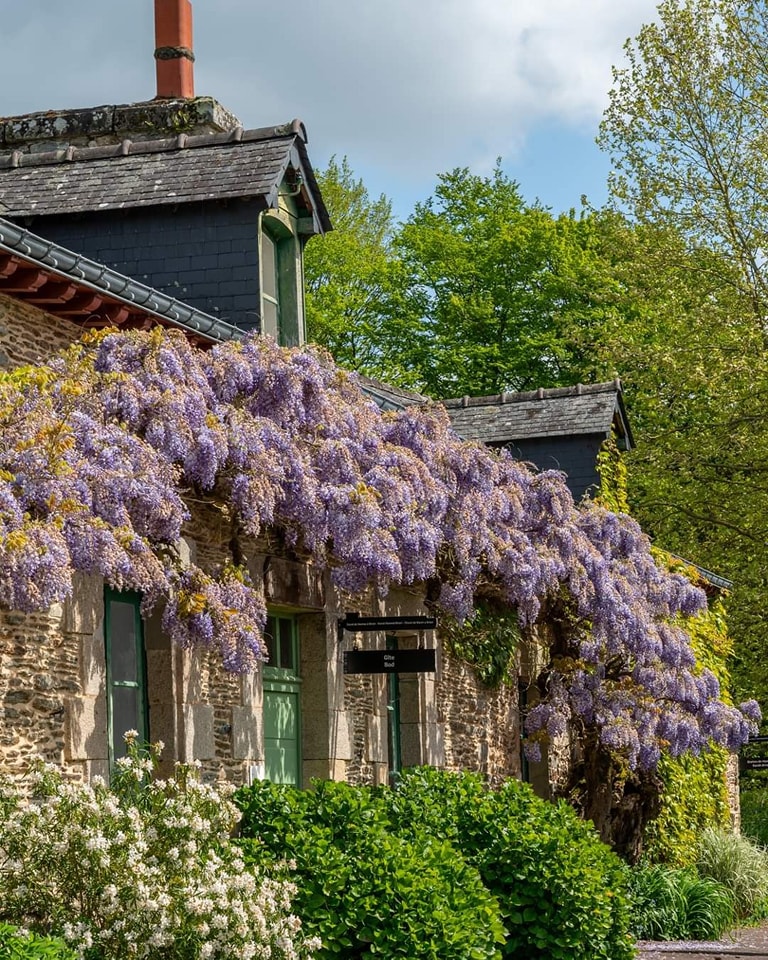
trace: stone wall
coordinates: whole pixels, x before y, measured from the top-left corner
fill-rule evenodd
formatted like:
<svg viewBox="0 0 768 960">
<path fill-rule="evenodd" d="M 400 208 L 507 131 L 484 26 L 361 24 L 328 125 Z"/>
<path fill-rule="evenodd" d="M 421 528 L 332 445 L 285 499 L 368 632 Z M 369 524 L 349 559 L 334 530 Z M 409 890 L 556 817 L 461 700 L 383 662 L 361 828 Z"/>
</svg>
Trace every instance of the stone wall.
<svg viewBox="0 0 768 960">
<path fill-rule="evenodd" d="M 34 306 L 22 303 L 4 294 L 0 294 L 0 370 L 37 362 L 77 341 L 83 333 L 82 328 L 68 320 L 57 318 Z"/>
<path fill-rule="evenodd" d="M 13 777 L 22 777 L 34 757 L 41 756 L 48 762 L 68 766 L 74 778 L 81 779 L 85 776 L 84 764 L 69 764 L 66 755 L 66 704 L 82 690 L 78 665 L 78 646 L 76 637 L 62 629 L 63 609 L 58 607 L 46 614 L 30 615 L 8 612 L 0 612 L 0 771 Z"/>
<path fill-rule="evenodd" d="M 490 783 L 497 785 L 505 779 L 521 777 L 518 692 L 516 686 L 501 685 L 497 688 L 487 688 L 480 682 L 471 666 L 446 655 L 442 657 L 442 676 L 437 685 L 438 718 L 444 731 L 445 767 L 452 770 L 471 770 L 481 773 Z"/>
</svg>

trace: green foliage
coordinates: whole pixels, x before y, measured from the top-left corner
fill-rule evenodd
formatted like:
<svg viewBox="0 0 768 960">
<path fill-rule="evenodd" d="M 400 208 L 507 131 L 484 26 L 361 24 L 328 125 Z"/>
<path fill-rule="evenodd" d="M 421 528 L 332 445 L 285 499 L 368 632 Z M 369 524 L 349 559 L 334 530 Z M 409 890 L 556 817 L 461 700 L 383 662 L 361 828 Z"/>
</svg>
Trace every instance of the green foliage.
<svg viewBox="0 0 768 960">
<path fill-rule="evenodd" d="M 695 862 L 697 837 L 707 827 L 727 827 L 731 822 L 726 776 L 728 753 L 715 745 L 709 753 L 699 756 L 686 755 L 678 759 L 662 756 L 657 772 L 663 784 L 660 813 L 646 827 L 644 835 L 645 856 L 652 862 L 665 863 L 680 867 L 690 866 Z M 725 701 L 730 702 L 728 690 L 730 679 L 726 664 L 732 648 L 723 600 L 710 600 L 707 610 L 687 619 L 685 625 L 700 667 L 711 670 L 719 680 Z M 627 469 L 615 441 L 612 437 L 602 445 L 598 458 L 598 470 L 601 481 L 599 500 L 609 509 L 627 512 Z M 661 564 L 686 576 L 702 588 L 704 583 L 695 568 L 660 550 L 655 550 L 656 558 Z M 660 876 L 676 877 L 661 871 Z"/>
<path fill-rule="evenodd" d="M 661 865 L 642 865 L 631 869 L 629 889 L 632 906 L 632 932 L 640 940 L 717 940 L 735 921 L 733 901 L 727 887 L 718 881 L 701 876 L 694 870 L 675 869 Z"/>
<path fill-rule="evenodd" d="M 646 441 L 631 457 L 633 511 L 660 543 L 736 581 L 729 622 L 739 644 L 733 679 L 740 698 L 750 696 L 768 704 L 768 673 L 764 653 L 764 634 L 768 530 L 768 489 L 765 483 L 768 437 L 764 413 L 768 384 L 765 319 L 768 287 L 764 253 L 768 239 L 768 168 L 765 162 L 765 118 L 768 101 L 768 6 L 764 0 L 663 0 L 654 19 L 626 46 L 627 64 L 617 71 L 601 133 L 602 145 L 612 154 L 612 193 L 643 225 L 632 232 L 650 239 L 637 256 L 628 233 L 615 238 L 625 251 L 617 266 L 637 309 L 634 323 L 623 324 L 606 338 L 603 353 L 631 387 L 633 424 Z M 664 314 L 653 306 L 667 303 Z"/>
<path fill-rule="evenodd" d="M 76 955 L 61 939 L 41 936 L 30 932 L 23 932 L 11 925 L 0 922 L 0 960 L 75 960 Z"/>
<path fill-rule="evenodd" d="M 742 788 L 740 797 L 741 815 L 741 830 L 743 835 L 755 843 L 764 847 L 768 846 L 768 793 L 764 781 L 746 789 Z"/>
<path fill-rule="evenodd" d="M 496 608 L 487 603 L 480 603 L 474 616 L 461 623 L 446 616 L 441 619 L 441 637 L 447 651 L 459 659 L 472 665 L 480 681 L 487 686 L 494 687 L 514 681 L 515 657 L 521 641 L 521 633 L 517 613 L 509 608 Z"/>
<path fill-rule="evenodd" d="M 768 9 L 762 0 L 661 0 L 655 18 L 625 45 L 626 65 L 614 73 L 614 83 L 601 131 L 601 145 L 610 152 L 615 168 L 610 182 L 615 196 L 633 209 L 639 217 L 673 224 L 696 241 L 721 250 L 735 266 L 740 285 L 753 300 L 765 302 L 767 292 L 763 252 L 768 242 L 768 179 L 765 162 L 765 117 L 768 106 L 768 62 L 764 56 L 768 37 Z"/>
<path fill-rule="evenodd" d="M 478 176 L 465 168 L 439 175 L 434 195 L 419 205 L 396 235 L 395 246 L 406 267 L 410 287 L 421 308 L 415 337 L 403 344 L 403 364 L 417 370 L 424 390 L 433 397 L 480 395 L 572 382 L 572 370 L 582 364 L 581 345 L 573 333 L 593 314 L 601 315 L 612 294 L 612 284 L 596 256 L 591 218 L 572 214 L 555 217 L 539 205 L 525 205 L 519 187 L 497 166 L 489 177 Z"/>
<path fill-rule="evenodd" d="M 617 513 L 629 513 L 629 507 L 627 491 L 627 467 L 614 435 L 602 443 L 597 459 L 597 471 L 600 478 L 600 488 L 595 500 L 610 510 Z"/>
<path fill-rule="evenodd" d="M 384 195 L 372 199 L 361 180 L 356 179 L 345 157 L 340 163 L 333 157 L 327 168 L 316 175 L 334 227 L 332 232 L 309 242 L 305 251 L 306 315 L 308 339 L 322 345 L 329 350 L 338 364 L 378 378 L 395 378 L 405 386 L 412 382 L 413 374 L 400 361 L 401 344 L 412 340 L 410 300 L 401 262 L 391 249 L 394 224 L 390 201 Z"/>
<path fill-rule="evenodd" d="M 660 815 L 650 822 L 645 831 L 644 850 L 649 860 L 681 867 L 692 865 L 696 861 L 698 835 L 706 828 L 716 826 L 726 828 L 730 822 L 730 811 L 725 776 L 728 754 L 720 748 L 714 748 L 711 752 L 700 757 L 686 756 L 676 759 L 662 757 L 657 771 L 664 785 Z"/>
<path fill-rule="evenodd" d="M 746 838 L 727 831 L 710 828 L 703 831 L 699 839 L 696 867 L 701 875 L 718 881 L 727 887 L 732 895 L 736 917 L 745 920 L 757 915 L 763 915 L 768 894 L 768 854 Z"/>
<path fill-rule="evenodd" d="M 629 960 L 633 955 L 629 925 L 625 867 L 565 803 L 553 805 L 536 797 L 527 785 L 511 780 L 499 791 L 489 790 L 475 774 L 452 774 L 425 767 L 404 773 L 398 788 L 352 788 L 343 784 L 319 783 L 313 793 L 261 783 L 239 791 L 245 851 L 256 862 L 271 864 L 285 857 L 296 859 L 298 892 L 297 908 L 308 931 L 323 938 L 321 957 L 357 957 L 382 952 L 387 956 L 494 957 L 501 930 L 498 906 L 507 929 L 501 955 L 528 960 Z M 436 929 L 431 911 L 440 919 Z"/>
<path fill-rule="evenodd" d="M 551 804 L 535 796 L 528 785 L 511 779 L 498 791 L 489 790 L 476 775 L 446 773 L 426 767 L 405 773 L 396 791 L 382 791 L 396 829 L 405 832 L 423 830 L 453 843 L 478 870 L 489 890 L 498 898 L 508 933 L 503 952 L 504 957 L 556 960 L 624 960 L 634 956 L 628 932 L 628 907 L 625 893 L 627 868 L 598 838 L 591 825 L 580 820 L 566 803 Z"/>
<path fill-rule="evenodd" d="M 319 782 L 312 793 L 263 782 L 240 791 L 237 798 L 243 810 L 242 843 L 247 859 L 271 868 L 286 858 L 296 863 L 291 873 L 298 887 L 295 904 L 306 931 L 322 940 L 317 958 L 359 958 L 372 956 L 482 960 L 498 957 L 498 944 L 504 939 L 498 904 L 484 886 L 477 872 L 452 845 L 420 830 L 408 838 L 392 831 L 385 807 L 371 790 L 330 782 Z"/>
<path fill-rule="evenodd" d="M 648 824 L 645 834 L 645 851 L 649 860 L 683 867 L 695 863 L 698 836 L 707 828 L 727 828 L 730 824 L 730 809 L 726 775 L 730 755 L 723 749 L 714 745 L 709 752 L 698 756 L 687 755 L 677 759 L 662 757 L 657 771 L 664 785 L 660 815 Z M 720 681 L 723 700 L 730 702 L 729 688 L 730 680 L 726 664 L 732 648 L 723 600 L 711 599 L 707 610 L 686 621 L 686 627 L 700 667 L 711 670 Z M 668 566 L 682 572 L 695 582 L 699 582 L 698 573 L 689 566 L 659 551 Z"/>
</svg>

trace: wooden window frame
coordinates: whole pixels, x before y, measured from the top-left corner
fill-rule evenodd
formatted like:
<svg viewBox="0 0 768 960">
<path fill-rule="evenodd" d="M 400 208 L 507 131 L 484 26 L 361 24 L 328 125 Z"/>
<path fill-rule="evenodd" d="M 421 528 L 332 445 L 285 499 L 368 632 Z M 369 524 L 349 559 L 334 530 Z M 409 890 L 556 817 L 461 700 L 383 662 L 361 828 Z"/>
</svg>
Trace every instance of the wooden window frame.
<svg viewBox="0 0 768 960">
<path fill-rule="evenodd" d="M 105 587 L 104 596 L 104 629 L 106 672 L 107 720 L 108 754 L 110 770 L 114 768 L 116 760 L 114 721 L 113 692 L 114 688 L 128 688 L 138 690 L 138 705 L 139 727 L 138 732 L 140 740 L 146 742 L 149 738 L 149 719 L 147 661 L 143 622 L 140 609 L 141 597 L 139 593 L 118 591 Z M 111 626 L 111 605 L 114 601 L 132 606 L 134 611 L 134 635 L 136 647 L 136 678 L 130 681 L 113 679 L 112 672 L 114 638 Z"/>
</svg>

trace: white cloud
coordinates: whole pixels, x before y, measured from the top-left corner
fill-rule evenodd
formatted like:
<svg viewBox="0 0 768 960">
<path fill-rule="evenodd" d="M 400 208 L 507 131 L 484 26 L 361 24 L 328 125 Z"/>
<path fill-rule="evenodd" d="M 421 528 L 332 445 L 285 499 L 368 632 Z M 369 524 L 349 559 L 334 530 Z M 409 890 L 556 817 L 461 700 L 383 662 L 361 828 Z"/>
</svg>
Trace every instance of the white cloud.
<svg viewBox="0 0 768 960">
<path fill-rule="evenodd" d="M 497 155 L 514 156 L 530 131 L 543 123 L 595 130 L 611 83 L 610 65 L 621 61 L 623 41 L 655 14 L 655 0 L 295 0 L 290 3 L 259 0 L 194 0 L 198 92 L 213 95 L 236 112 L 249 127 L 300 117 L 308 124 L 314 154 L 347 153 L 362 164 L 389 170 L 397 177 L 422 177 L 457 164 L 485 165 Z M 26 0 L 4 12 L 1 113 L 142 99 L 153 95 L 152 0 L 69 0 Z"/>
<path fill-rule="evenodd" d="M 197 14 L 201 72 L 205 76 L 202 44 L 209 44 L 216 64 L 212 92 L 226 90 L 228 100 L 251 122 L 260 122 L 266 108 L 275 108 L 279 117 L 298 111 L 314 136 L 339 144 L 339 151 L 350 151 L 398 170 L 433 171 L 458 162 L 472 164 L 483 157 L 514 153 L 537 123 L 554 121 L 574 127 L 597 127 L 611 81 L 611 65 L 622 60 L 622 42 L 655 13 L 654 0 L 333 0 L 264 5 L 256 16 L 250 0 L 219 0 L 216 16 L 219 34 L 207 25 L 210 14 L 204 3 Z M 247 27 L 239 36 L 226 36 L 226 23 L 232 31 Z"/>
</svg>

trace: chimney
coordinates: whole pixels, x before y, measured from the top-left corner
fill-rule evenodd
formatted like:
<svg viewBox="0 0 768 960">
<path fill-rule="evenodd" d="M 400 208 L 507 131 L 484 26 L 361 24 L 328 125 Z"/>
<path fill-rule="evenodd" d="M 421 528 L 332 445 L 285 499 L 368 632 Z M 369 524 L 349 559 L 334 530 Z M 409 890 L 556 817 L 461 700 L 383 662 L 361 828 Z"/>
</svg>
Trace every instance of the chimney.
<svg viewBox="0 0 768 960">
<path fill-rule="evenodd" d="M 157 85 L 157 99 L 194 99 L 194 61 L 192 31 L 192 13 L 191 0 L 155 0 L 155 50 Z"/>
</svg>

